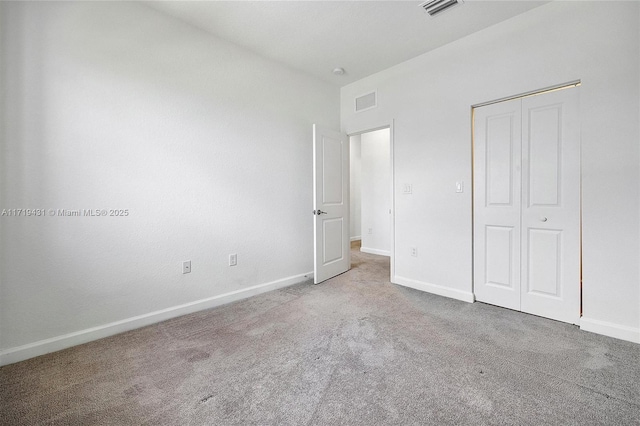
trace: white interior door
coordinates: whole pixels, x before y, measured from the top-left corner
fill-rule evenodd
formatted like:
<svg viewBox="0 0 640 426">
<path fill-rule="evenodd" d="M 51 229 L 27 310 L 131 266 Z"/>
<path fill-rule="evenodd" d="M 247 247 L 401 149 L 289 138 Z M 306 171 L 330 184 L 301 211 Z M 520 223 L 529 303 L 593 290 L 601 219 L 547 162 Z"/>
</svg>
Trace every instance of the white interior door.
<svg viewBox="0 0 640 426">
<path fill-rule="evenodd" d="M 522 283 L 521 306 L 522 311 L 578 325 L 580 313 L 580 143 L 578 105 L 579 89 L 573 88 L 522 99 L 522 164 Z"/>
<path fill-rule="evenodd" d="M 513 309 L 520 310 L 520 232 L 521 210 L 520 202 L 521 194 L 521 101 L 518 99 L 475 109 L 474 142 L 474 291 L 477 300 Z"/>
<path fill-rule="evenodd" d="M 313 154 L 314 242 L 314 283 L 319 283 L 347 271 L 350 267 L 349 206 L 349 146 L 347 136 L 338 132 L 328 130 L 313 125 Z"/>
<path fill-rule="evenodd" d="M 578 324 L 580 313 L 580 145 L 578 110 L 578 88 L 573 88 L 499 103 L 475 109 L 474 118 L 474 291 L 477 300 L 566 322 Z"/>
</svg>

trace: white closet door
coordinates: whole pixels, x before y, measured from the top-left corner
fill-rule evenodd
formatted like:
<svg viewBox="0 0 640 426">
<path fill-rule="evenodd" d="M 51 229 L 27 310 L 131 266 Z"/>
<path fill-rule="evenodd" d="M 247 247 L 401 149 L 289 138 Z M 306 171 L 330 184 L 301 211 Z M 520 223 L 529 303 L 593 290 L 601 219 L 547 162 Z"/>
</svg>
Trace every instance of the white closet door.
<svg viewBox="0 0 640 426">
<path fill-rule="evenodd" d="M 521 158 L 521 101 L 518 99 L 477 108 L 474 114 L 474 290 L 476 300 L 513 309 L 520 310 L 520 276 Z"/>
<path fill-rule="evenodd" d="M 474 292 L 477 300 L 561 321 L 577 324 L 580 316 L 580 147 L 578 89 L 572 88 L 494 104 L 476 109 L 474 113 Z"/>
<path fill-rule="evenodd" d="M 580 312 L 580 141 L 578 107 L 579 89 L 563 90 L 522 99 L 523 126 L 522 131 L 522 270 L 521 279 L 522 283 L 521 306 L 522 311 L 561 321 L 578 324 Z"/>
</svg>

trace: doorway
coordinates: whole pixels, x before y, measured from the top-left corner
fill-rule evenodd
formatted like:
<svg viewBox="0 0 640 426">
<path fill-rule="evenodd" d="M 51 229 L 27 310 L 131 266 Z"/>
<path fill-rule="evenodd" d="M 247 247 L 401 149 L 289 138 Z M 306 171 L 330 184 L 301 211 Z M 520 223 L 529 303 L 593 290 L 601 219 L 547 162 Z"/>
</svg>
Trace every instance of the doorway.
<svg viewBox="0 0 640 426">
<path fill-rule="evenodd" d="M 385 218 L 381 222 L 379 234 L 386 237 L 386 243 L 380 251 L 372 254 L 383 254 L 389 258 L 390 280 L 394 273 L 394 222 L 393 206 L 394 202 L 393 189 L 393 120 L 388 124 L 348 135 L 313 124 L 313 189 L 314 245 L 314 283 L 317 284 L 349 270 L 351 266 L 351 258 L 350 235 L 358 236 L 350 233 L 351 211 L 350 142 L 350 137 L 359 136 L 362 144 L 362 136 L 367 141 L 371 135 L 386 135 L 382 151 L 386 151 L 386 160 L 379 160 L 371 167 L 379 179 L 379 169 L 386 170 L 386 183 L 377 188 L 376 194 L 388 195 L 387 200 L 384 204 Z M 367 235 L 376 235 L 375 226 L 367 226 Z M 360 189 L 360 210 L 362 213 L 362 194 Z M 365 159 L 367 155 L 368 143 L 365 147 Z M 362 215 L 358 217 L 362 228 Z M 383 131 L 379 134 L 375 134 L 379 130 Z M 367 198 L 365 194 L 365 209 Z M 362 231 L 359 236 L 362 239 Z"/>
<path fill-rule="evenodd" d="M 350 136 L 350 196 L 351 228 L 350 241 L 359 243 L 359 250 L 366 253 L 391 257 L 391 219 L 392 205 L 391 182 L 391 142 L 390 127 Z"/>
<path fill-rule="evenodd" d="M 579 89 L 573 85 L 569 87 L 474 108 L 473 134 L 474 224 L 474 292 L 476 300 L 577 325 L 580 317 L 580 170 Z"/>
</svg>

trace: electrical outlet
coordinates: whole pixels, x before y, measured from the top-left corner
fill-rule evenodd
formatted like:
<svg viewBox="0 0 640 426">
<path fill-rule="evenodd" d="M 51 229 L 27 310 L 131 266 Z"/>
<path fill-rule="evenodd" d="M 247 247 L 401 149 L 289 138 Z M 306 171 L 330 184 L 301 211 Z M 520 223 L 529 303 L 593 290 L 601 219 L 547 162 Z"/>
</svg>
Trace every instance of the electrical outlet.
<svg viewBox="0 0 640 426">
<path fill-rule="evenodd" d="M 410 249 L 410 253 L 412 257 L 417 257 L 417 248 L 415 247 L 411 247 Z"/>
<path fill-rule="evenodd" d="M 403 186 L 403 194 L 412 194 L 412 184 L 408 183 L 405 183 Z"/>
<path fill-rule="evenodd" d="M 183 261 L 182 266 L 182 273 L 185 274 L 190 273 L 191 271 L 191 262 L 190 260 L 188 261 Z"/>
<path fill-rule="evenodd" d="M 237 254 L 230 254 L 229 257 L 229 266 L 237 266 Z"/>
</svg>

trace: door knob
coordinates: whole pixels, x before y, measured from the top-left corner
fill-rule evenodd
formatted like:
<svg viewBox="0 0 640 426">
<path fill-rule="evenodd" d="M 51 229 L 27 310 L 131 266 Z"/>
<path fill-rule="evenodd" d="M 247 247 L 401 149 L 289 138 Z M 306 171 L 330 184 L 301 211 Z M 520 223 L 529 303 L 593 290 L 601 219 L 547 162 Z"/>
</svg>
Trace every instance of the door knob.
<svg viewBox="0 0 640 426">
<path fill-rule="evenodd" d="M 315 215 L 327 214 L 328 213 L 321 210 L 314 210 L 313 213 Z"/>
<path fill-rule="evenodd" d="M 547 217 L 541 217 L 540 220 L 542 222 L 546 222 L 548 220 Z"/>
</svg>

